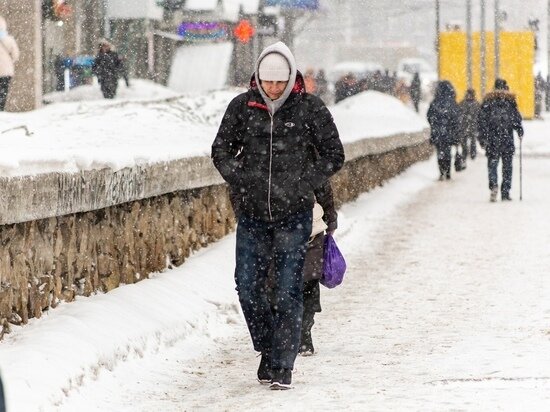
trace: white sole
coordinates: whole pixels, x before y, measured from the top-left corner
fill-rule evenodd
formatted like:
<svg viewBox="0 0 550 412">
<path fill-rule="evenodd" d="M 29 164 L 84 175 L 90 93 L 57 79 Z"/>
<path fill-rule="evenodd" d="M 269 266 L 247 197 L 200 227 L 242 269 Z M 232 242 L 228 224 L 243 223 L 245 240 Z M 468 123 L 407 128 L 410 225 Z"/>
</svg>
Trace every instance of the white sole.
<svg viewBox="0 0 550 412">
<path fill-rule="evenodd" d="M 292 389 L 294 388 L 290 385 L 275 382 L 270 385 L 270 389 L 273 390 L 287 390 Z"/>
</svg>

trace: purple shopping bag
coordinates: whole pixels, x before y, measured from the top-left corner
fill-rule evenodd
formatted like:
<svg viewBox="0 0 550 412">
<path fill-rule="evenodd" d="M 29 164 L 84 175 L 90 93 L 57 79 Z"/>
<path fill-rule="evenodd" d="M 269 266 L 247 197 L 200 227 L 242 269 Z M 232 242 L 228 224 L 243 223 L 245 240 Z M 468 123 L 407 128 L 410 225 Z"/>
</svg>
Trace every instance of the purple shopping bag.
<svg viewBox="0 0 550 412">
<path fill-rule="evenodd" d="M 332 235 L 326 235 L 325 239 L 324 250 L 323 275 L 320 281 L 322 285 L 328 288 L 333 288 L 341 284 L 346 270 L 346 263 L 343 256 L 338 248 Z"/>
</svg>

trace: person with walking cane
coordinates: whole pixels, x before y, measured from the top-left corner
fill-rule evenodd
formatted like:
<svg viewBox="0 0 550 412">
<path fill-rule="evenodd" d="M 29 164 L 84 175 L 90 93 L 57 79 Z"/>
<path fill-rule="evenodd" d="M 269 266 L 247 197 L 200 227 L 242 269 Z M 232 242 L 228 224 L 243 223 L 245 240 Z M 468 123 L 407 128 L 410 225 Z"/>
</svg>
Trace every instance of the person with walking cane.
<svg viewBox="0 0 550 412">
<path fill-rule="evenodd" d="M 490 197 L 490 202 L 496 202 L 498 193 L 498 165 L 501 158 L 502 160 L 501 201 L 511 201 L 510 193 L 512 182 L 512 166 L 515 147 L 513 132 L 515 129 L 521 142 L 523 135 L 522 118 L 517 106 L 515 95 L 511 93 L 505 80 L 500 78 L 495 81 L 494 91 L 487 94 L 483 101 L 478 118 L 479 136 L 480 145 L 485 150 L 488 164 L 489 188 L 491 192 Z"/>
</svg>

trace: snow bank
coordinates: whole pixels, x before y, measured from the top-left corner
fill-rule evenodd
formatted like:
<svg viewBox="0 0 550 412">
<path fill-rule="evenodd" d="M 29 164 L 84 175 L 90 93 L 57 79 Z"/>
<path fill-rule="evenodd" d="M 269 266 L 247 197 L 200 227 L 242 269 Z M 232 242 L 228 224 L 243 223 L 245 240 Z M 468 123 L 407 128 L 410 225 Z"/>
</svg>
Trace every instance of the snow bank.
<svg viewBox="0 0 550 412">
<path fill-rule="evenodd" d="M 51 105 L 37 111 L 26 113 L 0 113 L 0 176 L 21 176 L 52 172 L 74 172 L 85 170 L 108 168 L 119 170 L 123 168 L 189 157 L 209 155 L 212 141 L 227 104 L 239 91 L 235 90 L 225 90 L 207 94 L 183 96 L 166 100 L 148 101 L 139 100 L 89 101 Z"/>
<path fill-rule="evenodd" d="M 366 91 L 346 99 L 332 106 L 331 110 L 339 129 L 341 135 L 345 137 L 345 142 L 351 142 L 370 137 L 383 137 L 399 133 L 410 133 L 422 131 L 429 126 L 426 120 L 396 98 L 376 91 Z"/>
<path fill-rule="evenodd" d="M 233 88 L 203 93 L 185 94 L 178 97 L 174 91 L 149 82 L 133 80 L 132 88 L 121 85 L 120 96 L 112 101 L 102 99 L 99 90 L 90 85 L 73 89 L 68 94 L 58 93 L 48 95 L 47 99 L 52 102 L 69 101 L 50 105 L 36 111 L 25 113 L 0 113 L 0 176 L 8 177 L 33 175 L 52 172 L 62 172 L 71 173 L 86 170 L 110 168 L 116 171 L 122 168 L 196 156 L 209 156 L 213 140 L 228 102 L 244 89 Z M 365 92 L 330 107 L 345 144 L 369 137 L 382 137 L 404 132 L 417 132 L 423 130 L 427 125 L 423 119 L 395 98 L 376 92 Z"/>
<path fill-rule="evenodd" d="M 175 97 L 181 94 L 161 85 L 145 79 L 130 79 L 130 87 L 126 86 L 124 81 L 120 79 L 115 101 L 125 101 L 129 100 L 136 101 L 149 101 L 155 99 L 162 99 Z M 46 104 L 68 102 L 92 101 L 108 103 L 104 98 L 97 83 L 95 76 L 94 83 L 89 85 L 84 85 L 73 88 L 66 92 L 54 92 L 45 94 L 43 99 Z"/>
</svg>

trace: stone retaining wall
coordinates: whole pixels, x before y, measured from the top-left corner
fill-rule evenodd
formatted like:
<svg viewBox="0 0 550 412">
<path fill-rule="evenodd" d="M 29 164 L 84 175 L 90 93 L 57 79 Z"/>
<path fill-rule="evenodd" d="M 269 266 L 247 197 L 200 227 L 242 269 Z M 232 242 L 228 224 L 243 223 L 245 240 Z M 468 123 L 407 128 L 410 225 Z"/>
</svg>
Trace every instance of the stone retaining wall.
<svg viewBox="0 0 550 412">
<path fill-rule="evenodd" d="M 40 317 L 43 311 L 55 306 L 61 301 L 72 301 L 77 294 L 87 296 L 97 291 L 106 292 L 123 284 L 134 283 L 168 267 L 182 264 L 191 252 L 223 237 L 234 229 L 235 222 L 229 201 L 227 189 L 207 158 L 193 158 L 142 168 L 125 169 L 115 172 L 107 170 L 82 172 L 77 174 L 47 174 L 36 177 L 0 179 L 0 338 L 9 328 L 9 324 L 22 324 L 32 317 Z M 332 180 L 338 205 L 356 198 L 359 194 L 379 185 L 419 160 L 427 159 L 432 152 L 425 132 L 378 139 L 368 139 L 346 146 L 346 165 Z"/>
</svg>

